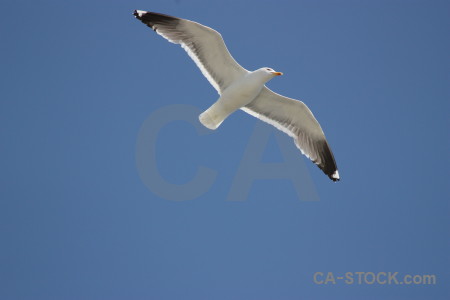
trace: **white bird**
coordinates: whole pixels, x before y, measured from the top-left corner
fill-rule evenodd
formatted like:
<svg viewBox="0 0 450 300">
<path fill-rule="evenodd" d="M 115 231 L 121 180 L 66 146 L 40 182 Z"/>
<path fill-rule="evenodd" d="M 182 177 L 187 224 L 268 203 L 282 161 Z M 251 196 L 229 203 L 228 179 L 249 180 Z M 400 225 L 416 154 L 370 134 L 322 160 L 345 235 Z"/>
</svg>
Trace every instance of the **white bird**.
<svg viewBox="0 0 450 300">
<path fill-rule="evenodd" d="M 181 45 L 200 69 L 203 74 L 220 95 L 219 99 L 210 107 L 198 117 L 200 122 L 209 129 L 216 129 L 233 112 L 240 109 L 257 118 L 274 126 L 293 138 L 297 147 L 323 171 L 331 180 L 336 181 L 340 179 L 335 160 L 321 127 L 307 106 L 302 102 L 277 94 L 266 87 L 265 83 L 274 77 L 283 74 L 266 67 L 251 72 L 245 69 L 235 61 L 229 52 L 220 34 L 211 28 L 192 21 L 162 14 L 147 11 L 135 10 L 134 16 L 170 42 Z"/>
</svg>

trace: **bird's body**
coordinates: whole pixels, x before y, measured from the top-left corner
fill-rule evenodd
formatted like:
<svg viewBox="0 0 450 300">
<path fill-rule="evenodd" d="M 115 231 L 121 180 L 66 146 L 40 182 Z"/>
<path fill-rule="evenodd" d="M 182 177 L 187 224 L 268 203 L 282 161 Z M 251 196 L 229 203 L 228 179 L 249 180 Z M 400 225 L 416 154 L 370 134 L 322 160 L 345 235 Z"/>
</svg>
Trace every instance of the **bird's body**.
<svg viewBox="0 0 450 300">
<path fill-rule="evenodd" d="M 225 88 L 219 99 L 209 108 L 199 116 L 201 123 L 209 129 L 216 129 L 230 114 L 247 105 L 259 95 L 265 83 L 274 76 L 263 68 L 253 72 L 249 72 L 241 77 L 236 78 L 229 86 Z"/>
<path fill-rule="evenodd" d="M 252 72 L 245 69 L 236 62 L 228 51 L 221 36 L 217 31 L 195 22 L 166 15 L 156 13 L 136 10 L 133 15 L 171 42 L 179 44 L 184 48 L 200 69 L 204 75 L 220 95 L 219 99 L 210 107 L 199 116 L 200 122 L 209 129 L 216 129 L 230 114 L 240 109 L 255 117 L 272 125 L 286 133 L 293 138 L 297 147 L 309 158 L 318 165 L 329 178 L 335 181 L 340 179 L 334 157 L 319 124 L 309 109 L 303 102 L 277 94 L 265 87 L 265 83 L 274 77 L 283 74 L 270 68 L 261 68 Z"/>
</svg>

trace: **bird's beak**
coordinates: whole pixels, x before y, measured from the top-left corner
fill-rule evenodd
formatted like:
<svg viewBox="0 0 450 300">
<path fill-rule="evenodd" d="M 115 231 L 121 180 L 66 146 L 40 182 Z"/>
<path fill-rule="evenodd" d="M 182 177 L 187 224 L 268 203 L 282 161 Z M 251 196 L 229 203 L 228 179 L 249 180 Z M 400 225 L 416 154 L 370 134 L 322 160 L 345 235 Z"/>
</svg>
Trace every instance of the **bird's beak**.
<svg viewBox="0 0 450 300">
<path fill-rule="evenodd" d="M 283 75 L 283 73 L 281 72 L 272 72 L 272 74 L 275 74 L 273 75 L 278 76 Z"/>
</svg>

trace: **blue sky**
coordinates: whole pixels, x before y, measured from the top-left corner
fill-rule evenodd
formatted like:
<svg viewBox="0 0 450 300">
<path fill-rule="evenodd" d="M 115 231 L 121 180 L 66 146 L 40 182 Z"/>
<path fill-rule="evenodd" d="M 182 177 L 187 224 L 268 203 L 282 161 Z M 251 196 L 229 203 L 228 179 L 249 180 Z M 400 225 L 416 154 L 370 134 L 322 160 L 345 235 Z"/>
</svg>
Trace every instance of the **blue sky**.
<svg viewBox="0 0 450 300">
<path fill-rule="evenodd" d="M 0 3 L 0 78 L 0 299 L 448 299 L 450 241 L 449 136 L 450 5 L 448 1 L 187 1 L 5 1 Z M 194 20 L 220 31 L 235 59 L 250 71 L 266 65 L 286 74 L 267 83 L 276 92 L 305 101 L 320 122 L 335 155 L 343 181 L 335 184 L 298 152 L 298 177 L 255 179 L 243 200 L 228 196 L 238 178 L 252 178 L 258 175 L 249 168 L 242 170 L 247 149 L 255 150 L 252 138 L 266 138 L 261 164 L 286 164 L 284 151 L 296 150 L 290 140 L 241 111 L 229 117 L 215 133 L 200 129 L 195 113 L 204 111 L 218 96 L 180 47 L 164 40 L 132 17 L 133 9 L 149 10 Z M 318 283 L 312 277 L 318 272 L 340 276 L 348 272 L 399 272 L 398 276 L 430 274 L 438 278 L 435 285 Z M 148 186 L 142 178 L 139 154 L 152 150 L 156 160 L 147 164 L 161 182 Z M 208 172 L 197 187 L 187 186 L 201 170 Z M 153 128 L 144 124 L 164 124 L 146 138 Z M 174 190 L 174 199 L 168 200 L 165 192 Z"/>
</svg>

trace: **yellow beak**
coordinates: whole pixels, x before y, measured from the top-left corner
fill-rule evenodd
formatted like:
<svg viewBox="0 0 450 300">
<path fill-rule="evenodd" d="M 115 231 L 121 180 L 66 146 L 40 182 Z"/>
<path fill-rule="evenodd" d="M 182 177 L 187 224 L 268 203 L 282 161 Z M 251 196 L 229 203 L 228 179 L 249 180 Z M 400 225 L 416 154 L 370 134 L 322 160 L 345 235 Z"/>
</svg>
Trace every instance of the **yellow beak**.
<svg viewBox="0 0 450 300">
<path fill-rule="evenodd" d="M 272 72 L 272 74 L 275 74 L 273 75 L 278 76 L 283 75 L 283 73 L 281 72 Z"/>
</svg>

